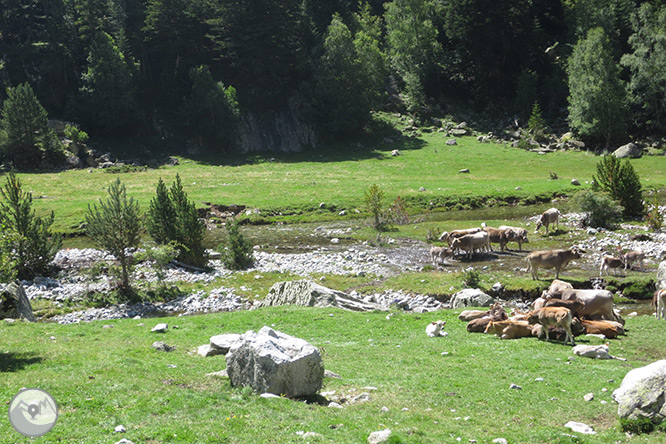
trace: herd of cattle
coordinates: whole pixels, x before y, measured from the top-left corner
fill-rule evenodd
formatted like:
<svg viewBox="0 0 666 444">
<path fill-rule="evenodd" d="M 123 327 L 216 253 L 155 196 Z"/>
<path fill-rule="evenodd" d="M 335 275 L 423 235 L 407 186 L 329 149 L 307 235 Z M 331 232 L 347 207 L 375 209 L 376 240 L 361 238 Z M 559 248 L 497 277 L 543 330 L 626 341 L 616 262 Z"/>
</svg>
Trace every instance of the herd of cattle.
<svg viewBox="0 0 666 444">
<path fill-rule="evenodd" d="M 483 224 L 481 228 L 471 228 L 442 233 L 438 240 L 448 243 L 448 247 L 432 246 L 430 250 L 431 259 L 434 265 L 446 258 L 464 254 L 469 260 L 477 252 L 493 252 L 492 243 L 499 244 L 501 252 L 505 251 L 509 242 L 517 242 L 520 251 L 523 243 L 528 243 L 527 229 L 502 225 L 497 228 L 488 227 Z M 555 278 L 559 279 L 560 271 L 566 267 L 571 260 L 580 259 L 582 251 L 575 248 L 569 249 L 559 249 L 530 252 L 526 257 L 527 268 L 533 279 L 538 279 L 537 269 L 542 268 L 547 269 L 555 267 L 556 273 Z M 644 252 L 636 251 L 630 251 L 617 257 L 603 254 L 600 265 L 600 276 L 604 273 L 609 274 L 609 269 L 628 268 L 632 263 L 637 262 L 643 267 Z M 560 211 L 552 207 L 541 214 L 536 223 L 536 232 L 544 225 L 547 235 L 550 225 L 559 228 Z"/>
<path fill-rule="evenodd" d="M 576 290 L 569 283 L 555 279 L 541 297 L 535 300 L 531 311 L 525 313 L 515 309 L 508 315 L 501 303 L 495 303 L 488 311 L 476 310 L 466 310 L 459 315 L 459 319 L 468 322 L 467 327 L 468 332 L 482 332 L 495 334 L 503 339 L 511 339 L 536 336 L 540 338 L 561 340 L 575 345 L 574 337 L 583 334 L 603 335 L 605 338 L 612 339 L 625 334 L 624 327 L 625 322 L 614 308 L 612 293 L 606 290 Z"/>
</svg>

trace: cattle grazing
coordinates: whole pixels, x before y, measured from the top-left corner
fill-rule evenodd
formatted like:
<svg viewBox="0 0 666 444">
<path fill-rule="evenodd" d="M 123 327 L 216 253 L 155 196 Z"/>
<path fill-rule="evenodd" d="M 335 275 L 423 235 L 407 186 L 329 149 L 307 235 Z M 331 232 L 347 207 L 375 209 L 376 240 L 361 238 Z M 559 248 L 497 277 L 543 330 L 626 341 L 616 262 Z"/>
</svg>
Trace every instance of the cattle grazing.
<svg viewBox="0 0 666 444">
<path fill-rule="evenodd" d="M 489 238 L 487 233 L 483 231 L 462 236 L 454 239 L 451 245 L 451 247 L 454 251 L 459 250 L 465 251 L 470 259 L 475 251 L 485 251 L 489 249 Z"/>
<path fill-rule="evenodd" d="M 643 263 L 645 256 L 644 252 L 633 250 L 621 255 L 624 263 L 624 270 L 631 269 L 631 265 L 635 262 L 638 262 L 641 270 L 644 268 L 644 263 Z"/>
<path fill-rule="evenodd" d="M 653 297 L 652 304 L 656 309 L 656 319 L 666 319 L 666 290 L 662 290 L 655 291 Z"/>
<path fill-rule="evenodd" d="M 441 262 L 447 257 L 453 256 L 453 251 L 447 247 L 442 247 L 432 246 L 430 250 L 431 259 L 434 265 L 438 264 L 437 258 Z"/>
<path fill-rule="evenodd" d="M 603 255 L 601 261 L 600 265 L 599 276 L 603 276 L 602 275 L 605 270 L 607 276 L 609 275 L 608 270 L 610 268 L 614 269 L 618 269 L 624 267 L 625 263 L 622 259 L 607 255 Z M 616 274 L 615 270 L 613 274 Z"/>
<path fill-rule="evenodd" d="M 549 326 L 558 326 L 564 329 L 566 335 L 564 343 L 570 342 L 575 346 L 573 334 L 571 329 L 572 319 L 571 311 L 569 309 L 562 307 L 545 307 L 539 310 L 530 312 L 528 315 L 528 320 L 529 324 L 540 324 L 544 332 L 545 332 L 546 340 L 549 340 Z"/>
<path fill-rule="evenodd" d="M 546 230 L 546 236 L 548 233 L 550 225 L 556 225 L 557 228 L 559 228 L 559 219 L 560 213 L 558 209 L 554 208 L 550 208 L 541 214 L 536 224 L 535 234 L 541 226 L 545 226 Z"/>
<path fill-rule="evenodd" d="M 606 290 L 595 290 L 589 289 L 583 290 L 569 289 L 557 292 L 548 292 L 547 294 L 555 298 L 566 300 L 570 300 L 577 299 L 585 303 L 585 308 L 579 312 L 579 316 L 592 320 L 605 320 L 616 321 L 624 325 L 624 320 L 613 310 L 613 297 L 611 292 Z"/>
<path fill-rule="evenodd" d="M 528 271 L 530 271 L 533 279 L 538 279 L 537 270 L 539 268 L 556 268 L 556 277 L 558 280 L 560 271 L 566 267 L 570 261 L 581 258 L 580 251 L 574 248 L 573 249 L 563 250 L 555 250 L 535 251 L 531 252 L 527 255 L 526 260 L 528 263 Z"/>
<path fill-rule="evenodd" d="M 512 339 L 526 337 L 530 337 L 532 334 L 530 324 L 526 321 L 519 321 L 505 320 L 503 321 L 490 321 L 485 330 L 485 334 L 495 334 L 502 339 Z"/>
<path fill-rule="evenodd" d="M 586 357 L 594 359 L 617 359 L 622 361 L 626 361 L 626 359 L 613 356 L 609 354 L 609 343 L 602 345 L 581 345 L 575 346 L 572 350 L 574 354 L 579 356 Z"/>
<path fill-rule="evenodd" d="M 426 328 L 426 333 L 428 337 L 443 337 L 449 335 L 443 329 L 447 321 L 438 320 L 430 323 Z"/>
<path fill-rule="evenodd" d="M 454 230 L 450 232 L 444 232 L 440 235 L 439 240 L 441 241 L 445 241 L 451 246 L 454 239 L 468 234 L 472 234 L 480 232 L 482 228 L 469 228 L 471 229 Z"/>
<path fill-rule="evenodd" d="M 621 324 L 611 321 L 599 321 L 581 320 L 584 329 L 586 334 L 602 335 L 608 339 L 614 339 L 621 335 L 625 334 L 623 326 Z"/>
<path fill-rule="evenodd" d="M 527 237 L 528 232 L 525 228 L 515 227 L 502 225 L 497 228 L 500 230 L 504 230 L 506 234 L 507 241 L 513 241 L 517 242 L 519 246 L 519 250 L 522 250 L 522 243 L 528 243 L 529 241 Z"/>
</svg>

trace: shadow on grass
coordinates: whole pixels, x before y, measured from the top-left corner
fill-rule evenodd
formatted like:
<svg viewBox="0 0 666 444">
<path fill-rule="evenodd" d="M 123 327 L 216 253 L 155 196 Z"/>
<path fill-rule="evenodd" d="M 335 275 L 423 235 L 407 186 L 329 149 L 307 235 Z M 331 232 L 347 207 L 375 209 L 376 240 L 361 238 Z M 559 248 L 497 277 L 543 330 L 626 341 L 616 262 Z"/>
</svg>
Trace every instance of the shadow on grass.
<svg viewBox="0 0 666 444">
<path fill-rule="evenodd" d="M 0 372 L 15 372 L 31 365 L 40 363 L 44 360 L 42 357 L 29 353 L 0 352 Z"/>
</svg>

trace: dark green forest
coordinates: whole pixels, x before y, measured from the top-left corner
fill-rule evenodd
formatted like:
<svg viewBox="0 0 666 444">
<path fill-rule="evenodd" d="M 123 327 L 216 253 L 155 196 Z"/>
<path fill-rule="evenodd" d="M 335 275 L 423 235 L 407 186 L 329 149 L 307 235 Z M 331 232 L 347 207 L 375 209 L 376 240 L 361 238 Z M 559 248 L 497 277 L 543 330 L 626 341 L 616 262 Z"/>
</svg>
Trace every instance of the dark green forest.
<svg viewBox="0 0 666 444">
<path fill-rule="evenodd" d="M 348 137 L 365 130 L 374 110 L 409 113 L 418 121 L 464 109 L 487 118 L 509 118 L 525 126 L 536 103 L 551 127 L 567 127 L 591 146 L 601 148 L 627 142 L 631 138 L 663 137 L 666 132 L 666 1 L 596 0 L 404 0 L 359 2 L 350 0 L 0 0 L 0 99 L 2 106 L 0 141 L 3 158 L 19 165 L 54 152 L 56 143 L 45 125 L 46 117 L 75 123 L 77 129 L 93 138 L 131 138 L 159 140 L 163 150 L 170 150 L 175 140 L 194 140 L 210 152 L 227 153 L 239 150 L 240 133 L 283 114 L 311 128 L 320 140 Z"/>
</svg>

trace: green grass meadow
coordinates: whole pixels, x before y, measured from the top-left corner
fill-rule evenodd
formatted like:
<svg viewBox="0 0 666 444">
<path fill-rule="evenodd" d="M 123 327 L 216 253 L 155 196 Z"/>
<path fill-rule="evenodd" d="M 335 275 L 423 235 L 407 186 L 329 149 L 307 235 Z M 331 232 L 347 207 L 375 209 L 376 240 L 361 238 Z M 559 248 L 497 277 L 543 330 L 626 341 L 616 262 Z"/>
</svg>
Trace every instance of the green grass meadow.
<svg viewBox="0 0 666 444">
<path fill-rule="evenodd" d="M 226 205 L 233 204 L 257 208 L 267 214 L 309 220 L 335 219 L 343 208 L 351 215 L 355 209 L 363 209 L 364 194 L 369 186 L 376 183 L 384 193 L 387 205 L 397 196 L 425 203 L 440 199 L 475 196 L 524 198 L 545 193 L 572 193 L 576 188 L 569 183 L 574 177 L 584 184 L 592 179 L 599 157 L 587 152 L 570 151 L 540 154 L 493 143 L 481 143 L 471 136 L 459 138 L 456 146 L 445 145 L 448 136 L 438 133 L 429 133 L 418 139 L 409 139 L 391 144 L 376 143 L 362 149 L 343 146 L 305 153 L 256 156 L 199 160 L 180 158 L 180 165 L 124 174 L 109 174 L 100 169 L 73 170 L 56 173 L 19 174 L 25 189 L 33 194 L 35 207 L 41 215 L 53 209 L 56 216 L 54 229 L 61 232 L 78 232 L 88 206 L 106 198 L 106 189 L 118 176 L 126 186 L 128 195 L 137 199 L 146 212 L 160 177 L 169 185 L 179 173 L 188 196 L 198 205 L 207 202 Z M 659 155 L 630 160 L 646 187 L 666 187 L 666 158 Z M 400 149 L 401 156 L 391 156 L 392 149 Z M 559 180 L 550 180 L 550 172 L 558 174 Z M 464 168 L 470 169 L 470 174 L 458 173 Z M 321 202 L 327 204 L 323 209 L 318 208 Z"/>
<path fill-rule="evenodd" d="M 136 443 L 304 443 L 299 431 L 322 434 L 307 442 L 364 443 L 370 432 L 390 427 L 397 443 L 489 443 L 502 436 L 510 443 L 663 443 L 666 437 L 661 431 L 628 439 L 618 426 L 617 407 L 610 396 L 629 370 L 666 357 L 664 324 L 649 316 L 628 317 L 627 336 L 611 341 L 611 352 L 629 361 L 578 359 L 569 360 L 572 347 L 530 338 L 505 341 L 493 336 L 466 332 L 465 323 L 456 319 L 460 310 L 420 314 L 396 312 L 388 319 L 385 312 L 361 313 L 297 307 L 278 307 L 246 312 L 212 314 L 177 318 L 103 321 L 68 326 L 44 323 L 0 324 L 0 398 L 7 404 L 21 387 L 37 387 L 48 391 L 58 403 L 60 416 L 53 430 L 42 438 L 26 439 L 13 430 L 6 415 L 0 420 L 0 443 L 114 443 L 124 437 Z M 326 378 L 323 391 L 333 391 L 347 399 L 366 391 L 373 399 L 354 404 L 348 402 L 340 409 L 284 399 L 263 399 L 249 391 L 231 387 L 229 380 L 205 375 L 225 368 L 223 356 L 203 358 L 192 354 L 214 334 L 259 330 L 264 324 L 309 341 L 322 351 L 325 368 L 343 376 L 339 379 Z M 437 319 L 447 320 L 447 338 L 428 338 L 424 331 L 426 324 Z M 583 422 L 595 428 L 597 435 L 578 435 L 563 427 L 567 421 Z M 174 352 L 158 352 L 150 347 L 155 340 L 177 347 Z M 149 332 L 159 322 L 168 322 L 171 328 L 164 335 Z M 601 339 L 581 336 L 577 343 L 601 344 Z M 116 435 L 114 427 L 123 424 L 127 432 Z M 594 393 L 594 401 L 584 402 L 584 394 Z M 514 383 L 523 389 L 510 389 Z"/>
</svg>

